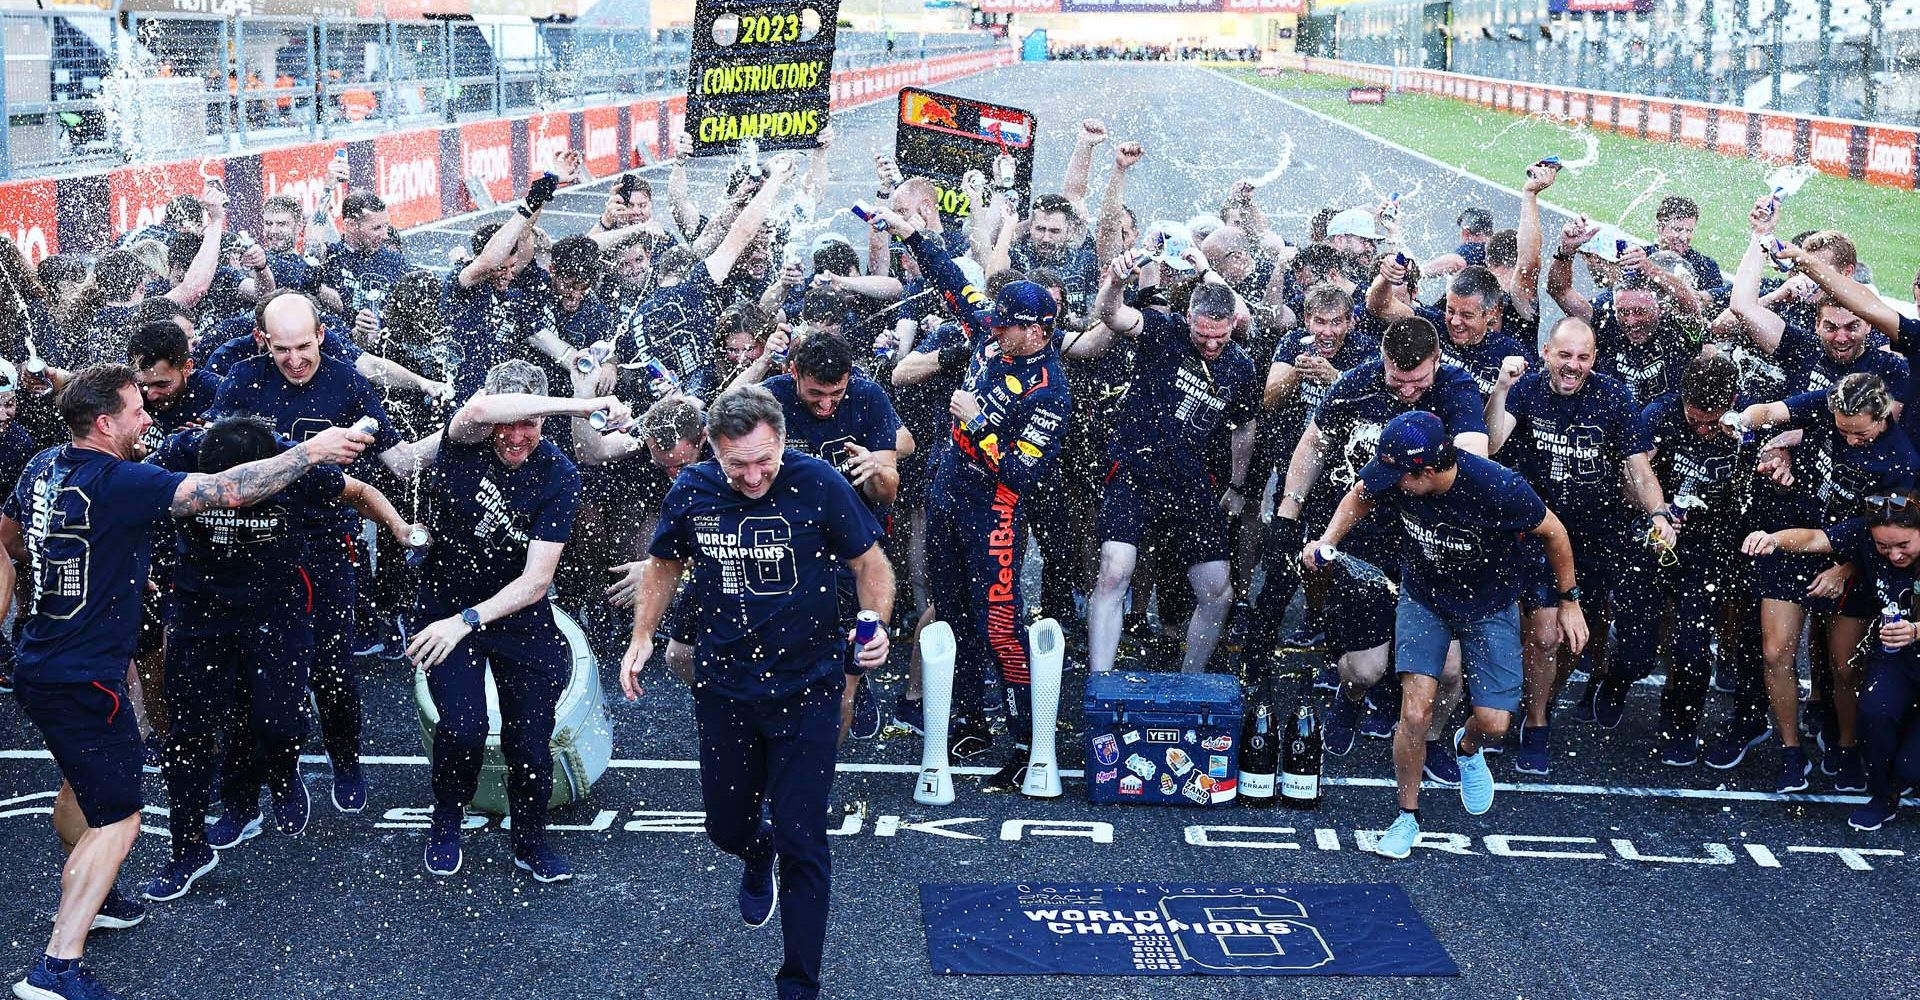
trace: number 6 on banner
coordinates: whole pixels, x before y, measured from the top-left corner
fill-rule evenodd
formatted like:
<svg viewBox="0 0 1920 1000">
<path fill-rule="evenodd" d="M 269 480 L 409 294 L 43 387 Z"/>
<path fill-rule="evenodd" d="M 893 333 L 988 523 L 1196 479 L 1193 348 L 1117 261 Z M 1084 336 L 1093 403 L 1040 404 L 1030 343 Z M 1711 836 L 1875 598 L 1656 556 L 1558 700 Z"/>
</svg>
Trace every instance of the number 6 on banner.
<svg viewBox="0 0 1920 1000">
<path fill-rule="evenodd" d="M 922 629 L 918 642 L 921 655 L 924 717 L 923 758 L 914 793 L 915 802 L 925 805 L 948 805 L 955 800 L 955 791 L 948 761 L 948 733 L 956 647 L 951 627 L 947 622 L 934 622 Z"/>
</svg>

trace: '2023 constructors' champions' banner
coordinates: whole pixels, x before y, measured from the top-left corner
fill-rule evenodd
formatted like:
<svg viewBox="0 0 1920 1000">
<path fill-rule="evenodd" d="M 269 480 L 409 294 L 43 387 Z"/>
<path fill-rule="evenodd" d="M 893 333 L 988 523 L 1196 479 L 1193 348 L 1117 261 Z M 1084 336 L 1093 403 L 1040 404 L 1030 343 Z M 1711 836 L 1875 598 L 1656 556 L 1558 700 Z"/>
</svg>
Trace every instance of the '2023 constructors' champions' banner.
<svg viewBox="0 0 1920 1000">
<path fill-rule="evenodd" d="M 740 2 L 736 0 L 704 0 L 696 5 L 689 78 L 688 130 L 695 142 L 696 156 L 734 150 L 742 140 L 752 139 L 764 150 L 814 147 L 819 132 L 827 126 L 832 95 L 831 79 L 836 35 L 837 2 Z"/>
</svg>

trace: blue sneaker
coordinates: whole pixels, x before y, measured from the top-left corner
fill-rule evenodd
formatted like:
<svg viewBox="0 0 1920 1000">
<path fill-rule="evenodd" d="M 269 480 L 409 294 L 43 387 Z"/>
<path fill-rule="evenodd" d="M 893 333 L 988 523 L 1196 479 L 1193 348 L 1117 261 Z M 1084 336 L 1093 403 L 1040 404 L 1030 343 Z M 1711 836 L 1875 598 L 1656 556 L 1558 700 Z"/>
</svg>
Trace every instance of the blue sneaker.
<svg viewBox="0 0 1920 1000">
<path fill-rule="evenodd" d="M 1732 694 L 1737 691 L 1737 681 L 1730 656 L 1721 656 L 1716 659 L 1710 682 L 1711 689 L 1721 693 Z"/>
<path fill-rule="evenodd" d="M 1374 851 L 1381 856 L 1393 859 L 1404 859 L 1410 856 L 1411 849 L 1420 832 L 1418 821 L 1409 813 L 1403 811 L 1379 838 Z"/>
<path fill-rule="evenodd" d="M 537 882 L 550 883 L 572 880 L 573 873 L 570 863 L 550 847 L 544 839 L 530 845 L 514 845 L 513 850 L 515 866 L 531 874 Z"/>
<path fill-rule="evenodd" d="M 770 852 L 760 866 L 749 863 L 745 866 L 738 895 L 739 910 L 743 921 L 750 929 L 764 927 L 772 918 L 777 907 L 778 891 L 777 856 Z"/>
<path fill-rule="evenodd" d="M 1337 665 L 1331 661 L 1322 665 L 1316 673 L 1314 685 L 1317 689 L 1334 691 L 1338 691 L 1342 685 Z"/>
<path fill-rule="evenodd" d="M 1448 787 L 1455 787 L 1461 783 L 1461 773 L 1457 760 L 1454 755 L 1436 741 L 1428 741 L 1423 774 L 1427 780 Z"/>
<path fill-rule="evenodd" d="M 259 836 L 262 830 L 262 817 L 257 810 L 244 818 L 230 810 L 208 828 L 206 835 L 209 846 L 217 850 L 226 850 L 234 848 L 245 841 Z"/>
<path fill-rule="evenodd" d="M 1704 755 L 1704 763 L 1711 768 L 1724 770 L 1733 768 L 1741 763 L 1748 751 L 1760 745 L 1769 736 L 1770 728 L 1764 721 L 1743 724 L 1736 722 L 1710 744 Z"/>
<path fill-rule="evenodd" d="M 915 734 L 924 736 L 925 723 L 923 699 L 909 699 L 903 690 L 896 698 L 891 723 L 895 726 L 909 731 Z"/>
<path fill-rule="evenodd" d="M 1596 718 L 1595 703 L 1603 680 L 1590 676 L 1585 685 L 1581 696 L 1570 709 L 1569 716 L 1574 722 L 1594 722 Z"/>
<path fill-rule="evenodd" d="M 1618 727 L 1624 716 L 1631 685 L 1608 680 L 1600 685 L 1592 704 L 1594 722 L 1603 729 L 1612 730 Z"/>
<path fill-rule="evenodd" d="M 1390 704 L 1379 704 L 1369 699 L 1367 713 L 1359 728 L 1360 733 L 1374 739 L 1391 739 L 1397 726 L 1399 709 L 1397 702 Z"/>
<path fill-rule="evenodd" d="M 272 808 L 279 831 L 289 836 L 299 836 L 307 827 L 311 814 L 311 797 L 305 782 L 296 773 L 293 783 L 293 787 L 284 798 L 278 794 L 272 795 Z"/>
<path fill-rule="evenodd" d="M 1456 731 L 1452 744 L 1456 752 L 1455 759 L 1458 765 L 1460 794 L 1463 806 L 1468 814 L 1477 816 L 1485 814 L 1491 807 L 1495 793 L 1494 781 L 1483 754 L 1477 750 L 1472 755 L 1461 756 L 1456 753 L 1466 731 L 1463 727 Z"/>
<path fill-rule="evenodd" d="M 115 930 L 131 928 L 143 922 L 147 912 L 144 903 L 126 894 L 116 884 L 105 898 L 90 925 L 90 930 Z"/>
<path fill-rule="evenodd" d="M 1892 796 L 1873 796 L 1864 804 L 1851 813 L 1848 819 L 1848 826 L 1855 830 L 1866 832 L 1875 831 L 1894 819 L 1897 812 L 1897 803 Z"/>
<path fill-rule="evenodd" d="M 858 676 L 854 702 L 853 718 L 849 733 L 852 738 L 867 739 L 875 737 L 878 733 L 880 725 L 877 701 L 872 688 L 872 682 L 865 674 Z"/>
<path fill-rule="evenodd" d="M 1696 735 L 1692 730 L 1668 735 L 1664 741 L 1659 759 L 1662 764 L 1675 767 L 1689 767 L 1697 763 L 1700 757 L 1698 740 Z"/>
<path fill-rule="evenodd" d="M 459 872 L 463 864 L 463 853 L 460 840 L 461 817 L 447 822 L 436 815 L 432 823 L 424 850 L 424 863 L 428 873 L 442 877 L 451 876 Z"/>
<path fill-rule="evenodd" d="M 349 769 L 335 766 L 333 770 L 333 778 L 331 798 L 337 810 L 346 814 L 357 814 L 365 808 L 367 801 L 367 781 L 357 765 Z"/>
<path fill-rule="evenodd" d="M 1343 694 L 1335 693 L 1332 708 L 1327 714 L 1327 719 L 1323 733 L 1323 748 L 1325 753 L 1334 756 L 1344 756 L 1350 752 L 1355 742 L 1356 726 L 1365 702 L 1348 699 Z"/>
<path fill-rule="evenodd" d="M 24 979 L 14 984 L 13 994 L 22 1000 L 122 1000 L 123 995 L 110 991 L 99 982 L 89 967 L 79 960 L 65 972 L 55 973 L 48 966 L 48 958 L 43 954 Z"/>
<path fill-rule="evenodd" d="M 142 897 L 152 901 L 169 901 L 185 895 L 197 879 L 217 867 L 220 855 L 212 848 L 204 845 L 196 849 L 191 849 L 183 856 L 177 856 L 168 861 L 157 876 L 146 883 L 142 890 Z"/>
<path fill-rule="evenodd" d="M 1813 742 L 1824 753 L 1827 748 L 1827 734 L 1833 727 L 1826 703 L 1810 701 L 1803 704 L 1801 727 L 1805 736 Z"/>
<path fill-rule="evenodd" d="M 1806 756 L 1805 748 L 1800 746 L 1788 747 L 1782 746 L 1781 751 L 1781 768 L 1775 791 L 1782 794 L 1804 791 L 1809 787 L 1808 778 L 1812 772 L 1813 765 Z"/>
<path fill-rule="evenodd" d="M 1518 773 L 1540 776 L 1546 776 L 1550 769 L 1549 743 L 1551 726 L 1532 727 L 1523 722 L 1521 726 L 1520 745 L 1514 757 L 1513 768 Z"/>
<path fill-rule="evenodd" d="M 1867 786 L 1861 752 L 1858 746 L 1848 747 L 1835 746 L 1823 757 L 1823 770 L 1832 777 L 1832 788 L 1837 791 L 1865 791 Z"/>
</svg>

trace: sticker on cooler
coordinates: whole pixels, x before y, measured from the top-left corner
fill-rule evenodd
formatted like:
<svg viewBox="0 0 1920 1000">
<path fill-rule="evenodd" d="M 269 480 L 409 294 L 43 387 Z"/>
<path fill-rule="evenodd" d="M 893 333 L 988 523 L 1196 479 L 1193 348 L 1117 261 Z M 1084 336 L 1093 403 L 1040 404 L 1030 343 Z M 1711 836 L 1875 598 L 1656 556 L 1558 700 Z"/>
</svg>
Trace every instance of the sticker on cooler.
<svg viewBox="0 0 1920 1000">
<path fill-rule="evenodd" d="M 1112 734 L 1102 734 L 1095 737 L 1093 744 L 1093 748 L 1100 764 L 1107 766 L 1114 765 L 1119 759 L 1119 749 L 1118 742 Z"/>
</svg>

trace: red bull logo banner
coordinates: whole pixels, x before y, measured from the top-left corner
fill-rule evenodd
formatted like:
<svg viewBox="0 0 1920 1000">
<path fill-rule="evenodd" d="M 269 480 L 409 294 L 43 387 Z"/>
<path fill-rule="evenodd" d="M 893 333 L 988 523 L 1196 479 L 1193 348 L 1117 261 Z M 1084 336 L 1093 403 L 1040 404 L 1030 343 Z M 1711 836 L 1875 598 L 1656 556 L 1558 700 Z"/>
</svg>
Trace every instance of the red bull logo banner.
<svg viewBox="0 0 1920 1000">
<path fill-rule="evenodd" d="M 949 221 L 970 215 L 971 206 L 960 182 L 969 171 L 978 171 L 991 181 L 1004 182 L 1006 177 L 996 177 L 996 163 L 1003 154 L 1012 159 L 1012 185 L 1017 192 L 1030 192 L 1036 118 L 1026 110 L 915 88 L 904 88 L 899 95 L 899 115 L 896 136 L 896 161 L 905 175 L 929 177 L 940 187 L 940 208 Z"/>
</svg>

